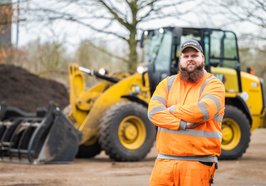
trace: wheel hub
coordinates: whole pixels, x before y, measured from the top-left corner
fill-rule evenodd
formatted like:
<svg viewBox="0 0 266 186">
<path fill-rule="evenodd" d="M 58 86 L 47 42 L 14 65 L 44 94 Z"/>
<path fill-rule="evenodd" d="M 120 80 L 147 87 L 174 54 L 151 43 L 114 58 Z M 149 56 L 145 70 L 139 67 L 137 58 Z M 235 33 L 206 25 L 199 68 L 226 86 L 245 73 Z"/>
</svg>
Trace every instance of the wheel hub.
<svg viewBox="0 0 266 186">
<path fill-rule="evenodd" d="M 241 131 L 239 125 L 236 121 L 231 118 L 224 118 L 222 125 L 222 149 L 227 150 L 231 150 L 237 147 L 240 141 L 241 135 Z"/>
<path fill-rule="evenodd" d="M 228 126 L 224 126 L 222 129 L 223 138 L 221 139 L 225 142 L 228 142 L 232 140 L 233 136 L 233 133 L 232 128 L 231 128 Z"/>
<path fill-rule="evenodd" d="M 137 137 L 138 133 L 136 126 L 135 126 L 132 124 L 127 124 L 124 129 L 124 132 L 123 132 L 126 139 L 130 141 L 134 141 Z"/>
<path fill-rule="evenodd" d="M 126 116 L 121 122 L 118 128 L 119 141 L 124 147 L 128 149 L 133 150 L 137 149 L 142 146 L 146 138 L 146 130 L 145 126 L 143 122 L 139 117 L 135 116 Z"/>
</svg>

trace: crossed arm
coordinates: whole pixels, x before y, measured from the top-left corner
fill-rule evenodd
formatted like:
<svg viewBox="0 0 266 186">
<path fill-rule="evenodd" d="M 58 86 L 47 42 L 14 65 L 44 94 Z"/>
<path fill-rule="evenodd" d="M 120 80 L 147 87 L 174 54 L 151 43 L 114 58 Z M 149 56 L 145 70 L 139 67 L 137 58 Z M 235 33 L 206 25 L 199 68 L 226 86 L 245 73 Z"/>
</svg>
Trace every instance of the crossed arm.
<svg viewBox="0 0 266 186">
<path fill-rule="evenodd" d="M 184 105 L 178 104 L 167 107 L 168 92 L 167 87 L 167 78 L 158 85 L 153 95 L 149 104 L 148 112 L 148 116 L 152 123 L 159 127 L 166 128 L 174 130 L 182 130 L 190 128 L 194 128 L 208 120 L 219 116 L 219 115 L 224 108 L 224 86 L 219 80 L 215 79 L 210 81 L 206 86 L 199 101 Z"/>
</svg>

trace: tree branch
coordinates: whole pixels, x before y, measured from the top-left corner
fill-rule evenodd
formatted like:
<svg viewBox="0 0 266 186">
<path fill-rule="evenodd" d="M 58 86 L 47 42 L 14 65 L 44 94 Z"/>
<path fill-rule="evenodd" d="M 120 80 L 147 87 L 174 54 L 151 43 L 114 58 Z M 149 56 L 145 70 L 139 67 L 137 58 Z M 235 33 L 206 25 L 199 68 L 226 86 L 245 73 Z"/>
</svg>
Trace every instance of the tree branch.
<svg viewBox="0 0 266 186">
<path fill-rule="evenodd" d="M 128 22 L 119 16 L 115 11 L 116 9 L 113 7 L 109 7 L 104 0 L 98 0 L 99 2 L 100 3 L 112 14 L 115 20 L 116 20 L 123 26 L 127 29 L 130 30 L 130 26 Z M 112 9 L 113 8 L 115 9 Z"/>
<path fill-rule="evenodd" d="M 89 41 L 88 41 L 92 47 L 110 56 L 122 61 L 127 63 L 128 61 L 129 60 L 120 56 L 114 55 L 116 54 L 111 53 L 104 49 L 100 47 Z"/>
<path fill-rule="evenodd" d="M 50 21 L 59 20 L 73 21 L 74 22 L 87 27 L 95 31 L 106 34 L 110 34 L 115 36 L 125 41 L 129 40 L 125 37 L 117 33 L 111 31 L 107 31 L 107 29 L 110 25 L 110 23 L 104 26 L 103 28 L 98 28 L 91 25 L 93 24 L 90 24 L 83 22 L 81 17 L 76 17 L 78 18 L 73 17 L 73 15 L 65 13 L 62 13 L 54 10 L 48 9 L 42 9 L 43 12 L 47 14 L 45 15 L 49 15 L 49 13 L 53 13 L 55 15 L 53 16 L 48 16 L 46 19 Z M 40 21 L 42 19 L 40 19 L 36 21 Z M 32 11 L 36 11 L 36 10 L 30 10 Z M 43 17 L 42 15 L 41 17 Z"/>
</svg>

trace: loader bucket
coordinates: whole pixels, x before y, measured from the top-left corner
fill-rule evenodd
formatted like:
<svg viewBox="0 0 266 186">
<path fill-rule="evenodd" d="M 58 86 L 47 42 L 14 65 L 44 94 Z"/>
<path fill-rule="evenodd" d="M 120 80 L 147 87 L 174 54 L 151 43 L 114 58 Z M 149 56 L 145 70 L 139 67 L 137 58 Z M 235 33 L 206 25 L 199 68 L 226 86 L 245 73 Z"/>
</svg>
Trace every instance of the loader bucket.
<svg viewBox="0 0 266 186">
<path fill-rule="evenodd" d="M 0 105 L 0 160 L 4 161 L 27 162 L 36 164 L 43 163 L 65 163 L 73 161 L 78 150 L 80 139 L 81 141 L 81 134 L 56 106 L 50 105 L 47 110 L 40 110 L 33 114 L 24 112 L 16 108 L 9 107 L 5 105 Z"/>
</svg>

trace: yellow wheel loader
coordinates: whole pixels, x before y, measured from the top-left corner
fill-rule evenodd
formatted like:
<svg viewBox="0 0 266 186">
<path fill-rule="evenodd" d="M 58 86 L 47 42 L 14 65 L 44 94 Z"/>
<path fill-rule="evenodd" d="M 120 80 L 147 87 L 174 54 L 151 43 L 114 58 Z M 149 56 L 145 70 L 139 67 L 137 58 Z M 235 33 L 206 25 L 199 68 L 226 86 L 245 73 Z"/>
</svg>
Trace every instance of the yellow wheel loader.
<svg viewBox="0 0 266 186">
<path fill-rule="evenodd" d="M 262 80 L 251 74 L 240 70 L 240 62 L 236 35 L 232 32 L 218 29 L 200 28 L 165 27 L 158 29 L 143 31 L 140 44 L 143 50 L 143 65 L 139 66 L 136 74 L 122 73 L 106 74 L 103 70 L 99 72 L 79 66 L 75 64 L 69 66 L 70 98 L 70 105 L 68 109 L 68 119 L 57 109 L 53 107 L 46 112 L 38 112 L 34 115 L 25 114 L 12 109 L 0 108 L 0 151 L 1 159 L 26 159 L 30 162 L 53 162 L 61 160 L 71 161 L 77 152 L 78 157 L 93 157 L 104 150 L 109 157 L 116 161 L 138 161 L 144 158 L 153 146 L 156 134 L 156 129 L 149 121 L 147 117 L 147 105 L 157 85 L 163 78 L 177 73 L 181 43 L 192 38 L 198 40 L 203 46 L 206 70 L 211 72 L 225 84 L 226 94 L 226 104 L 225 113 L 222 124 L 222 152 L 221 159 L 236 159 L 242 156 L 249 146 L 251 131 L 263 125 L 263 118 L 265 111 L 264 93 Z M 90 88 L 86 87 L 86 75 L 102 80 Z M 81 139 L 79 132 L 83 135 Z"/>
<path fill-rule="evenodd" d="M 236 159 L 242 156 L 245 152 L 249 145 L 251 132 L 250 131 L 263 126 L 263 120 L 265 112 L 265 103 L 263 81 L 259 78 L 249 73 L 240 70 L 240 59 L 236 34 L 231 31 L 227 31 L 218 29 L 204 28 L 188 28 L 168 27 L 155 30 L 148 30 L 143 33 L 142 37 L 141 44 L 144 49 L 144 61 L 148 63 L 149 85 L 150 83 L 151 95 L 160 80 L 166 76 L 177 73 L 180 51 L 180 44 L 189 39 L 196 39 L 202 44 L 205 57 L 205 68 L 212 73 L 224 83 L 226 92 L 225 104 L 226 103 L 225 113 L 222 124 L 222 153 L 220 159 Z"/>
<path fill-rule="evenodd" d="M 149 80 L 147 74 L 141 74 L 137 73 L 133 75 L 126 73 L 118 73 L 112 76 L 105 75 L 105 73 L 102 73 L 74 65 L 69 66 L 70 81 L 70 106 L 69 117 L 75 124 L 76 128 L 82 132 L 82 140 L 77 157 L 92 157 L 98 154 L 103 149 L 110 158 L 116 161 L 137 161 L 143 159 L 150 150 L 154 142 L 156 132 L 155 128 L 149 121 L 147 117 L 147 104 L 150 98 Z M 84 76 L 85 74 L 104 80 L 89 89 L 86 89 Z"/>
<path fill-rule="evenodd" d="M 69 67 L 70 81 L 70 108 L 69 117 L 75 124 L 76 128 L 82 132 L 82 139 L 79 151 L 78 156 L 83 157 L 93 157 L 103 150 L 115 161 L 135 161 L 143 159 L 150 150 L 153 144 L 155 137 L 156 130 L 150 123 L 147 118 L 146 113 L 147 105 L 158 82 L 167 76 L 177 73 L 180 50 L 180 44 L 186 40 L 192 38 L 197 40 L 202 44 L 205 56 L 206 70 L 209 71 L 224 82 L 226 91 L 226 106 L 225 113 L 222 124 L 222 152 L 221 159 L 236 159 L 242 156 L 245 152 L 249 145 L 251 132 L 250 131 L 262 126 L 265 109 L 264 93 L 262 80 L 251 74 L 240 70 L 240 62 L 236 35 L 232 32 L 218 29 L 202 28 L 190 28 L 167 27 L 163 28 L 144 31 L 140 42 L 143 50 L 143 65 L 139 67 L 135 74 L 121 73 L 109 75 L 81 67 L 77 65 L 72 65 Z M 85 75 L 87 74 L 103 80 L 91 88 L 87 89 L 85 85 Z"/>
</svg>

